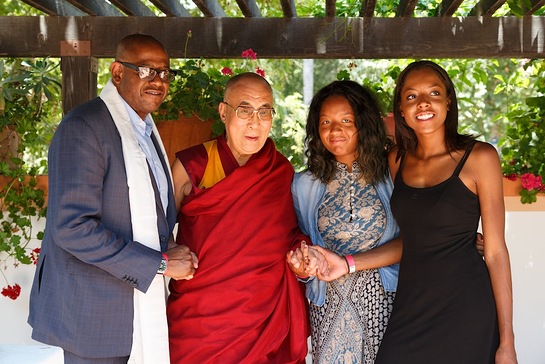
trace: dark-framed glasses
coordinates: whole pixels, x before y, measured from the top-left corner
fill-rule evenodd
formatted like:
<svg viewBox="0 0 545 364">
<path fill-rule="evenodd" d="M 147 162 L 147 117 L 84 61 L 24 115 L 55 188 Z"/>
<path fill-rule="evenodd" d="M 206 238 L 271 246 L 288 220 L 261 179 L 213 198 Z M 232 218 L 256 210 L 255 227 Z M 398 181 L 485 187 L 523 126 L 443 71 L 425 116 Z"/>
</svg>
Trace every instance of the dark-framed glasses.
<svg viewBox="0 0 545 364">
<path fill-rule="evenodd" d="M 263 108 L 255 109 L 250 106 L 243 106 L 241 105 L 236 108 L 224 101 L 223 103 L 235 110 L 236 116 L 241 119 L 246 120 L 252 118 L 255 113 L 261 121 L 271 121 L 276 113 L 274 108 Z"/>
<path fill-rule="evenodd" d="M 161 81 L 167 83 L 174 81 L 176 74 L 175 70 L 167 69 L 159 70 L 151 67 L 145 66 L 138 66 L 127 62 L 119 61 L 115 61 L 130 69 L 137 71 L 140 78 L 144 81 L 153 81 L 158 74 Z"/>
</svg>

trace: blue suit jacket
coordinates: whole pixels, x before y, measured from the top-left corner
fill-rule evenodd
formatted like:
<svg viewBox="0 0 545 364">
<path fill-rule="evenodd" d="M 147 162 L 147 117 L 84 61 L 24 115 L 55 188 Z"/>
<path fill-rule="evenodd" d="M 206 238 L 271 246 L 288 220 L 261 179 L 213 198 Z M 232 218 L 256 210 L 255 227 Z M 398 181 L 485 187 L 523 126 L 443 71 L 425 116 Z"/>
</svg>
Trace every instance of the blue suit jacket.
<svg viewBox="0 0 545 364">
<path fill-rule="evenodd" d="M 52 140 L 49 151 L 49 191 L 45 235 L 31 293 L 29 323 L 33 328 L 32 339 L 59 347 L 84 357 L 112 357 L 129 355 L 132 343 L 133 311 L 133 294 L 135 289 L 145 292 L 155 276 L 161 260 L 161 253 L 133 240 L 126 173 L 120 136 L 105 103 L 99 97 L 76 108 L 62 120 Z M 166 220 L 152 173 L 156 194 L 157 224 L 162 250 L 166 250 L 176 219 L 172 187 L 169 183 L 169 202 Z M 162 159 L 163 166 L 167 171 L 168 165 Z"/>
</svg>

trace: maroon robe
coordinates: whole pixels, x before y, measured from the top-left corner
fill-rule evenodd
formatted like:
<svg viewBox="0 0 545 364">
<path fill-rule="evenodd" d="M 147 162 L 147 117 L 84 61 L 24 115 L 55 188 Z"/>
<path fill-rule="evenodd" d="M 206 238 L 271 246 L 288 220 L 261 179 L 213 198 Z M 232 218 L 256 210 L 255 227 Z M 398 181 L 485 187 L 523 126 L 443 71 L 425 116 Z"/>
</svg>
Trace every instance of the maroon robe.
<svg viewBox="0 0 545 364">
<path fill-rule="evenodd" d="M 199 266 L 193 279 L 176 281 L 171 279 L 167 311 L 169 326 L 171 363 L 253 363 L 304 363 L 307 352 L 308 322 L 307 303 L 302 286 L 288 267 L 285 258 L 286 252 L 296 247 L 302 239 L 310 240 L 299 231 L 290 190 L 294 170 L 287 159 L 276 151 L 273 141 L 269 139 L 261 150 L 250 158 L 244 166 L 239 166 L 226 144 L 225 139 L 221 136 L 218 140 L 218 151 L 227 177 L 208 189 L 200 190 L 196 187 L 199 183 L 208 159 L 205 149 L 202 145 L 177 153 L 193 183 L 193 193 L 184 199 L 180 210 L 177 243 L 187 245 L 199 257 Z"/>
</svg>

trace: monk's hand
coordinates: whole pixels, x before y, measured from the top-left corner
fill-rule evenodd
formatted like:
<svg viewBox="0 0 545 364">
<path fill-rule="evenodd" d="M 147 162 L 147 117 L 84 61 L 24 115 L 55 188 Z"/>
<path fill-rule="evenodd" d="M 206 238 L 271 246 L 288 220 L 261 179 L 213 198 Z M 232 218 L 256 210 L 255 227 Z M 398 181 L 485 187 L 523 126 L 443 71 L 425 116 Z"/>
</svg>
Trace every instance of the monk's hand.
<svg viewBox="0 0 545 364">
<path fill-rule="evenodd" d="M 304 257 L 306 253 L 308 256 L 308 252 L 304 253 L 303 248 L 307 244 L 304 242 L 302 242 L 300 247 L 299 247 L 293 251 L 289 251 L 286 256 L 286 260 L 290 269 L 298 276 L 302 278 L 305 278 L 309 276 L 306 272 L 306 269 L 308 257 Z"/>
<path fill-rule="evenodd" d="M 323 275 L 329 275 L 329 268 L 328 263 L 325 258 L 323 254 L 317 250 L 312 246 L 305 245 L 303 249 L 303 255 L 307 257 L 306 260 L 306 271 L 307 275 L 312 276 L 316 276 L 318 271 Z"/>
<path fill-rule="evenodd" d="M 348 267 L 345 259 L 341 256 L 333 252 L 328 249 L 317 246 L 313 246 L 310 248 L 316 250 L 321 253 L 327 262 L 328 268 L 327 273 L 320 270 L 317 271 L 317 276 L 320 280 L 327 281 L 332 281 L 339 278 L 344 275 L 348 273 Z"/>
<path fill-rule="evenodd" d="M 186 245 L 178 245 L 170 249 L 165 253 L 168 258 L 167 268 L 164 274 L 176 280 L 187 279 L 185 280 L 192 279 L 198 266 L 198 258 Z"/>
</svg>

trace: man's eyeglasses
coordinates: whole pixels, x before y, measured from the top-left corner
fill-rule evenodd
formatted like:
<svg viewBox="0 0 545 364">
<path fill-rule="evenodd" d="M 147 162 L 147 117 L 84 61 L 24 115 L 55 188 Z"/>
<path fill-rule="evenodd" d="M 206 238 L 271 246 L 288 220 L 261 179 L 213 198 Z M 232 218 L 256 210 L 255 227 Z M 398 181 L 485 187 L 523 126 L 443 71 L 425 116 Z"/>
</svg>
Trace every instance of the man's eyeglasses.
<svg viewBox="0 0 545 364">
<path fill-rule="evenodd" d="M 143 66 L 137 66 L 127 62 L 115 61 L 130 69 L 137 71 L 140 78 L 144 81 L 153 81 L 157 74 L 161 81 L 167 83 L 172 82 L 175 78 L 176 72 L 170 69 L 159 70 L 151 67 Z"/>
<path fill-rule="evenodd" d="M 246 120 L 252 118 L 256 112 L 258 117 L 261 121 L 270 121 L 276 113 L 274 108 L 263 108 L 255 109 L 250 106 L 239 106 L 235 108 L 226 102 L 223 101 L 223 103 L 235 110 L 236 116 L 241 119 Z"/>
</svg>

